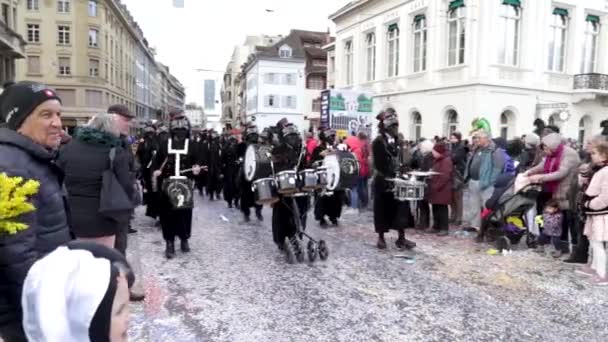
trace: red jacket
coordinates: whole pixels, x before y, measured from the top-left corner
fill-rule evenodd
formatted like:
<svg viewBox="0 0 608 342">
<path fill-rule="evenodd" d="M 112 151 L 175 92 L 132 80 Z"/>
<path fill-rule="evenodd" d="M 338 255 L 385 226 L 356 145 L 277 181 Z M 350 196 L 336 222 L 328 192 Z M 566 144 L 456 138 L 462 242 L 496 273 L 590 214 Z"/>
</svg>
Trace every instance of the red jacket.
<svg viewBox="0 0 608 342">
<path fill-rule="evenodd" d="M 349 136 L 344 142 L 355 155 L 360 165 L 360 176 L 368 178 L 370 175 L 369 158 L 370 154 L 370 150 L 369 145 L 367 141 L 363 141 L 357 137 L 353 136 Z"/>
<path fill-rule="evenodd" d="M 307 162 L 311 162 L 313 152 L 318 145 L 318 144 L 317 140 L 313 138 L 309 138 L 306 142 L 306 149 L 307 153 L 306 154 L 306 158 Z"/>
<path fill-rule="evenodd" d="M 432 177 L 428 190 L 430 195 L 428 197 L 431 204 L 440 204 L 449 205 L 451 202 L 453 187 L 453 165 L 450 157 L 447 152 L 438 159 L 435 159 L 434 161 L 432 170 L 439 173 L 439 174 Z"/>
</svg>

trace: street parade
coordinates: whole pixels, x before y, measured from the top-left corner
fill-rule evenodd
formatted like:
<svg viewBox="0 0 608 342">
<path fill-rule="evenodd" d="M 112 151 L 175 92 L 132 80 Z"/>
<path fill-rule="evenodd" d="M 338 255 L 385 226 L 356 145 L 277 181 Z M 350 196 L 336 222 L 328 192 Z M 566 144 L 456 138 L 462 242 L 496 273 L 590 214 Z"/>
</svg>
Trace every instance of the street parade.
<svg viewBox="0 0 608 342">
<path fill-rule="evenodd" d="M 75 1 L 7 1 L 3 24 L 22 45 L 4 58 L 0 99 L 0 342 L 253 341 L 608 341 L 608 168 L 608 66 L 604 23 L 608 18 L 608 4 L 517 0 L 374 0 L 293 2 L 290 9 L 277 2 L 194 4 L 189 0 L 155 2 L 96 0 L 82 6 Z M 207 20 L 218 22 L 238 8 L 243 26 L 225 32 L 228 43 L 210 40 Z M 205 51 L 187 47 L 169 31 L 188 38 L 186 18 L 201 25 L 194 33 L 206 44 Z M 59 36 L 49 44 L 40 33 L 51 17 Z M 252 34 L 247 26 L 270 32 L 281 29 L 281 34 Z M 82 29 L 70 15 L 91 21 Z M 549 45 L 549 54 L 537 58 L 539 47 Z M 80 31 L 88 29 L 88 45 L 80 41 Z M 244 44 L 234 46 L 235 35 L 246 37 Z M 550 29 L 533 28 L 529 17 Z M 321 19 L 317 8 L 330 6 Z M 317 28 L 327 22 L 333 26 L 325 31 Z M 46 56 L 51 45 L 58 55 Z M 161 15 L 168 25 L 157 25 Z"/>
</svg>

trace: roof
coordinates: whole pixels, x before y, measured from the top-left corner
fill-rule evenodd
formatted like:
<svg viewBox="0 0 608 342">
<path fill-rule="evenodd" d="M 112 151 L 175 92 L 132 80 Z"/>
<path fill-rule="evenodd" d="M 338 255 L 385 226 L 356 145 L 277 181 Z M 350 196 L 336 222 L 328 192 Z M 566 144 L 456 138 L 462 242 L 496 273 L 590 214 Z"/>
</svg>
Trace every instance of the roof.
<svg viewBox="0 0 608 342">
<path fill-rule="evenodd" d="M 352 10 L 372 0 L 353 0 L 341 8 L 336 11 L 335 13 L 331 14 L 328 18 L 333 21 L 346 14 Z"/>
<path fill-rule="evenodd" d="M 317 44 L 319 47 L 327 43 L 330 35 L 326 32 L 322 32 L 299 30 L 291 30 L 289 35 L 280 40 L 275 44 L 271 46 L 261 47 L 257 47 L 257 57 L 264 57 L 279 58 L 279 49 L 284 45 L 288 45 L 292 50 L 292 58 L 306 58 L 306 52 L 313 48 L 309 47 L 305 47 L 305 43 L 313 44 Z"/>
</svg>

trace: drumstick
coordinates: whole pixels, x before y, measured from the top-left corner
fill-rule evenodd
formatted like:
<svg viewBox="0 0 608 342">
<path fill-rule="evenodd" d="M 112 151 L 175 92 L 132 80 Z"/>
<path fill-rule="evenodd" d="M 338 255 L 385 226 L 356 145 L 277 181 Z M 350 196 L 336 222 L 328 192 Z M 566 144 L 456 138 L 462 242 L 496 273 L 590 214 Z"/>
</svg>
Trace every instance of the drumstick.
<svg viewBox="0 0 608 342">
<path fill-rule="evenodd" d="M 181 171 L 180 173 L 184 173 L 193 171 L 194 168 L 189 168 L 191 169 L 186 169 Z M 208 170 L 208 167 L 206 166 L 201 166 L 200 169 L 203 170 Z"/>
</svg>

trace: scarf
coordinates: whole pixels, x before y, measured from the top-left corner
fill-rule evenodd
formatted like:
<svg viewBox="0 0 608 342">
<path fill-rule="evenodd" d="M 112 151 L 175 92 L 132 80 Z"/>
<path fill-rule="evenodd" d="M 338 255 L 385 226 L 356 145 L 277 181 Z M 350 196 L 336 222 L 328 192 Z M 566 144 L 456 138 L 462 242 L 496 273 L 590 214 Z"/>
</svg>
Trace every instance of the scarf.
<svg viewBox="0 0 608 342">
<path fill-rule="evenodd" d="M 545 159 L 544 168 L 544 174 L 549 174 L 558 171 L 560 167 L 561 159 L 563 154 L 564 148 L 564 144 L 560 144 L 556 150 L 549 156 Z M 560 179 L 555 181 L 551 181 L 544 183 L 544 187 L 546 191 L 552 194 L 556 192 L 560 182 Z"/>
</svg>

